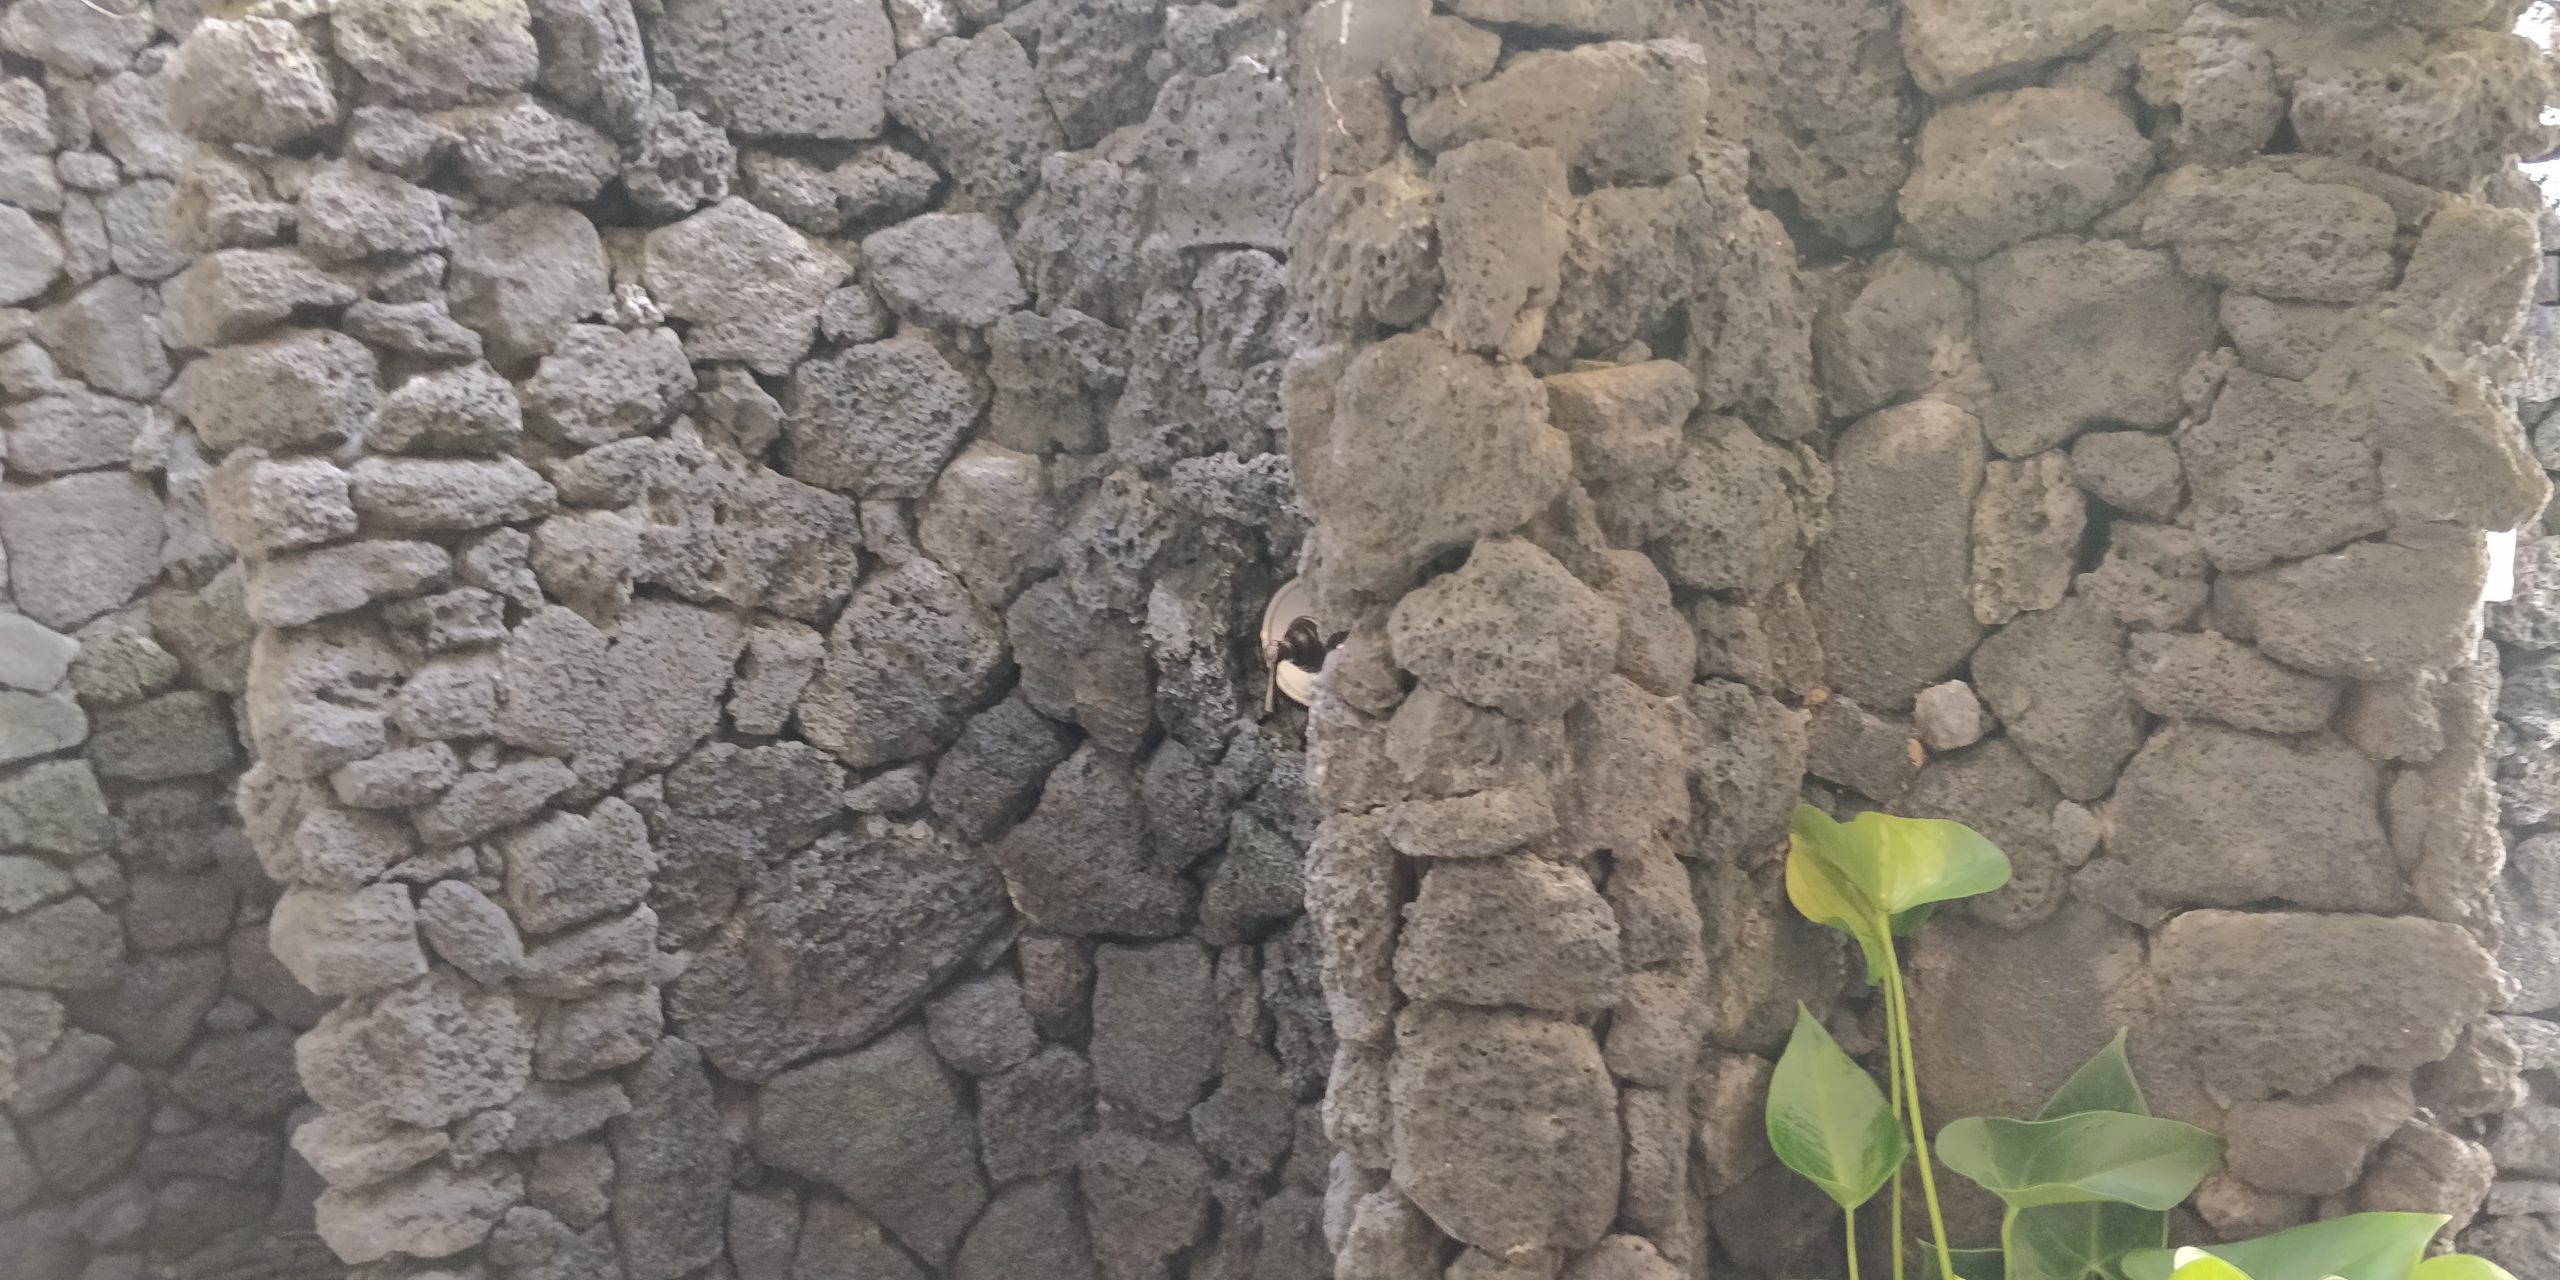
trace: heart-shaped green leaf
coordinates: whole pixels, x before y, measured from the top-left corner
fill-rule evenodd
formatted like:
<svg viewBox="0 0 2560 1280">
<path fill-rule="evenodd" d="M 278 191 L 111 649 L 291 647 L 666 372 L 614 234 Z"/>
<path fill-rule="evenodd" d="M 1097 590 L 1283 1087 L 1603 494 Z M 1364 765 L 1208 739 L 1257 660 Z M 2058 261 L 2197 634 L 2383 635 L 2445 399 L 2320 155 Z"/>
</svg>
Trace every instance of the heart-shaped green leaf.
<svg viewBox="0 0 2560 1280">
<path fill-rule="evenodd" d="M 1991 841 L 1961 823 L 1867 812 L 1842 825 L 1810 806 L 1800 806 L 1791 825 L 1792 839 L 1837 869 L 1875 910 L 1890 918 L 1930 905 L 1985 893 L 2007 884 L 2011 869 L 2007 858 Z"/>
<path fill-rule="evenodd" d="M 2255 1280 L 2409 1280 L 2432 1239 L 2448 1219 L 2444 1215 L 2413 1213 L 2360 1213 L 2294 1228 L 2252 1240 L 2208 1247 L 2210 1252 L 2238 1266 Z M 2170 1280 L 2174 1262 L 2168 1249 L 2144 1250 L 2125 1259 L 2126 1280 Z"/>
<path fill-rule="evenodd" d="M 2111 1042 L 2075 1071 L 2053 1095 L 2035 1119 L 2049 1120 L 2090 1111 L 2109 1111 L 2148 1116 L 2147 1102 L 2128 1062 L 2126 1033 L 2120 1029 Z"/>
<path fill-rule="evenodd" d="M 1865 812 L 1843 825 L 1813 806 L 1799 805 L 1791 821 L 1787 884 L 1792 903 L 1809 919 L 1849 934 L 1862 945 L 1871 984 L 1883 981 L 1887 937 L 1908 935 L 1928 919 L 1936 904 L 1990 891 L 2006 883 L 2011 871 L 2006 857 L 1990 841 L 1960 823 Z"/>
<path fill-rule="evenodd" d="M 1907 1157 L 1909 1145 L 1896 1115 L 1872 1077 L 1842 1050 L 1822 1026 L 1800 1004 L 1798 1023 L 1773 1073 L 1765 1113 L 1769 1140 L 1780 1161 L 1818 1186 L 1843 1209 L 1853 1209 L 1871 1199 Z"/>
<path fill-rule="evenodd" d="M 2044 1205 L 2019 1211 L 2012 1232 L 2011 1280 L 2121 1280 L 2120 1263 L 2127 1254 L 2139 1249 L 2163 1247 L 2167 1239 L 2166 1213 L 2113 1202 Z"/>
<path fill-rule="evenodd" d="M 1968 1118 L 1949 1124 L 1938 1137 L 1939 1160 L 1994 1193 L 2013 1208 L 2076 1203 L 2115 1202 L 2164 1211 L 2182 1202 L 2220 1159 L 2224 1145 L 2219 1136 L 2176 1121 L 2115 1112 L 2088 1112 L 2050 1120 L 2022 1121 L 1999 1117 Z"/>
<path fill-rule="evenodd" d="M 1792 905 L 1810 921 L 1845 933 L 1859 943 L 1865 960 L 1869 984 L 1881 984 L 1885 971 L 1884 930 L 1889 927 L 1884 916 L 1836 865 L 1816 851 L 1817 847 L 1804 833 L 1808 818 L 1836 829 L 1839 825 L 1811 806 L 1799 806 L 1786 867 L 1786 886 Z"/>
<path fill-rule="evenodd" d="M 2411 1273 L 2410 1280 L 2516 1280 L 2512 1273 L 2487 1259 L 2475 1255 L 2457 1254 L 2426 1259 Z"/>
</svg>

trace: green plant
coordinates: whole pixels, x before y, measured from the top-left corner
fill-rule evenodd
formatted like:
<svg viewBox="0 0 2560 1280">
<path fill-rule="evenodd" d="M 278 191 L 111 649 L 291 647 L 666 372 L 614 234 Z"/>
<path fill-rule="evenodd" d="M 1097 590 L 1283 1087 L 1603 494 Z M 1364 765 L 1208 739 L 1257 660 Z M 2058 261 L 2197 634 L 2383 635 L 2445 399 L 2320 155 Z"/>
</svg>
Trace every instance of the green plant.
<svg viewBox="0 0 2560 1280">
<path fill-rule="evenodd" d="M 1869 981 L 1883 990 L 1887 1019 L 1887 1093 L 1900 1130 L 1916 1157 L 1940 1273 L 1956 1275 L 1927 1144 L 1911 1044 L 1908 999 L 1900 974 L 1895 939 L 1920 927 L 1938 904 L 1999 889 L 2011 875 L 2007 858 L 1992 842 L 1960 823 L 1868 813 L 1843 825 L 1812 806 L 1799 806 L 1791 822 L 1786 880 L 1790 901 L 1809 919 L 1848 934 L 1861 947 Z M 1904 1276 L 1901 1185 L 1903 1157 L 1898 1151 L 1891 1157 L 1891 1225 L 1894 1277 Z M 1854 1204 L 1843 1206 L 1850 1219 L 1854 1254 Z M 1798 1060 L 1810 1071 L 1816 1059 L 1809 1055 Z"/>
<path fill-rule="evenodd" d="M 1770 1085 L 1766 1119 L 1772 1148 L 1787 1166 L 1816 1183 L 1844 1212 L 1850 1280 L 1857 1278 L 1856 1210 L 1890 1183 L 1894 1276 L 1903 1278 L 1902 1168 L 1915 1155 L 1932 1234 L 1925 1280 L 2516 1280 L 2493 1262 L 2466 1254 L 2426 1258 L 2425 1249 L 2448 1219 L 2432 1214 L 2366 1213 L 2315 1223 L 2249 1241 L 2172 1251 L 2167 1246 L 2167 1212 L 2185 1200 L 2223 1156 L 2223 1140 L 2191 1125 L 2153 1116 L 2132 1071 L 2122 1032 L 2078 1069 L 2031 1119 L 1972 1117 L 1951 1122 L 1938 1136 L 1937 1159 L 2003 1201 L 1999 1247 L 1960 1250 L 1948 1242 L 1920 1105 L 1907 990 L 1900 974 L 1896 939 L 1910 936 L 1940 903 L 1995 890 L 2010 877 L 2008 860 L 1994 844 L 1959 823 L 1864 814 L 1846 825 L 1807 805 L 1794 816 L 1786 874 L 1790 899 L 1805 916 L 1857 940 L 1869 982 L 1883 990 L 1887 1027 L 1887 1085 L 1882 1091 L 1804 1007 Z"/>
<path fill-rule="evenodd" d="M 2301 1226 L 2251 1240 L 2197 1248 L 2141 1250 L 2125 1259 L 2125 1280 L 2335 1280 L 2516 1280 L 2508 1271 L 2485 1259 L 2470 1255 L 2424 1256 L 2427 1246 L 2449 1219 L 2443 1215 L 2416 1213 L 2361 1213 Z"/>
<path fill-rule="evenodd" d="M 1800 1003 L 1798 1021 L 1772 1079 L 1764 1115 L 1770 1144 L 1787 1166 L 1811 1180 L 1844 1210 L 1849 1280 L 1858 1280 L 1855 1211 L 1896 1176 L 1910 1150 L 1896 1111 L 1869 1077 Z"/>
<path fill-rule="evenodd" d="M 1799 807 L 1793 825 L 1787 874 L 1790 899 L 1809 918 L 1847 933 L 1860 944 L 1869 981 L 1883 990 L 1886 1015 L 1889 1105 L 1878 1098 L 1873 1084 L 1805 1011 L 1771 1082 L 1769 1119 L 1772 1144 L 1784 1163 L 1813 1180 L 1844 1209 L 1855 1278 L 1855 1208 L 1891 1182 L 1894 1276 L 1905 1271 L 1901 1219 L 1901 1168 L 1915 1154 L 1932 1235 L 1923 1275 L 1975 1280 L 2125 1280 L 2118 1266 L 2128 1253 L 2166 1243 L 2166 1210 L 2183 1201 L 2222 1155 L 2221 1140 L 2192 1126 L 2152 1117 L 2132 1072 L 2121 1033 L 2071 1076 L 2033 1119 L 1969 1118 L 1950 1124 L 1938 1137 L 1938 1160 L 2002 1198 L 2004 1210 L 1998 1249 L 1958 1249 L 1948 1241 L 1921 1111 L 1908 999 L 1895 942 L 1923 924 L 1938 904 L 1996 889 L 2009 878 L 2008 860 L 1991 842 L 1959 823 L 1866 814 L 1845 825 L 1810 807 Z"/>
</svg>

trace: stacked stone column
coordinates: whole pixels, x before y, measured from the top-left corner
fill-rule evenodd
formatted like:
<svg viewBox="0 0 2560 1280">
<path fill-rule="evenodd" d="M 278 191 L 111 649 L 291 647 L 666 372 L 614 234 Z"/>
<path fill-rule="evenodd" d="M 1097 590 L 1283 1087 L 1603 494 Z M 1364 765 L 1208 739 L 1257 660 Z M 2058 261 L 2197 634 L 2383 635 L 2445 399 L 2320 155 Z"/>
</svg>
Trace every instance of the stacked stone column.
<svg viewBox="0 0 2560 1280">
<path fill-rule="evenodd" d="M 1308 909 L 1325 939 L 1327 990 L 1340 1042 L 1325 1107 L 1337 1155 L 1326 1223 L 1343 1277 L 1670 1277 L 1707 1267 L 1702 1172 L 1693 1161 L 1693 1086 L 1710 1021 L 1708 943 L 1686 860 L 1713 853 L 1746 897 L 1782 833 L 1803 731 L 1794 713 L 1739 683 L 1698 684 L 1698 640 L 1672 593 L 1800 619 L 1801 503 L 1820 491 L 1820 463 L 1784 444 L 1814 428 L 1807 329 L 1787 234 L 1744 194 L 1745 156 L 1703 132 L 1711 80 L 1699 44 L 1673 37 L 1670 5 L 1554 3 L 1320 5 L 1307 19 L 1299 90 L 1302 200 L 1293 234 L 1294 289 L 1317 336 L 1283 387 L 1300 495 L 1314 518 L 1309 564 L 1326 629 L 1348 632 L 1319 684 L 1310 724 L 1311 776 L 1332 812 L 1309 855 Z M 1713 799 L 1693 821 L 1691 783 Z"/>
</svg>

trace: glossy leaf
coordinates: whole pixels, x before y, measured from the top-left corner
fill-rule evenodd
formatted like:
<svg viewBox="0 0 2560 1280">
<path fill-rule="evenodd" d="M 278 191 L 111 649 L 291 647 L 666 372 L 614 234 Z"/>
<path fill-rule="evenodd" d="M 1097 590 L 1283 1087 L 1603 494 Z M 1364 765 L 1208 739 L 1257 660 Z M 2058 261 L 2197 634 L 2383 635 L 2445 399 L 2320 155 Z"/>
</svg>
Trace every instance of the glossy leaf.
<svg viewBox="0 0 2560 1280">
<path fill-rule="evenodd" d="M 1766 1109 L 1766 1125 L 1771 1146 L 1783 1163 L 1812 1182 L 1843 1208 L 1853 1209 L 1871 1199 L 1906 1158 L 1910 1147 L 1896 1116 L 1872 1077 L 1842 1050 L 1819 1023 L 1800 1005 L 1797 1025 L 1773 1073 Z"/>
<path fill-rule="evenodd" d="M 2049 1120 L 2086 1112 L 2107 1111 L 2148 1116 L 2147 1102 L 2133 1073 L 2127 1053 L 2127 1034 L 2120 1029 L 2111 1042 L 2075 1071 L 2051 1097 L 2035 1119 Z"/>
<path fill-rule="evenodd" d="M 2167 1239 L 2167 1216 L 2164 1212 L 2116 1203 L 2049 1204 L 2020 1211 L 2014 1227 L 2010 1280 L 2121 1280 L 2120 1264 L 2126 1255 L 2140 1249 L 2163 1247 Z"/>
<path fill-rule="evenodd" d="M 1803 835 L 1792 836 L 1785 879 L 1791 903 L 1809 920 L 1847 934 L 1859 943 L 1866 962 L 1869 983 L 1882 983 L 1886 961 L 1880 922 L 1884 918 L 1836 866 L 1820 855 Z M 1797 824 L 1800 830 L 1808 815 L 1826 824 L 1831 819 L 1808 806 L 1799 806 Z"/>
<path fill-rule="evenodd" d="M 2501 1266 L 2475 1255 L 2457 1254 L 2426 1259 L 2411 1275 L 2409 1280 L 2517 1280 L 2512 1274 Z"/>
<path fill-rule="evenodd" d="M 2011 874 L 2008 859 L 1991 841 L 1961 823 L 1945 820 L 1902 817 L 1872 812 L 1860 814 L 1847 824 L 1838 823 L 1810 806 L 1799 806 L 1790 834 L 1843 874 L 1876 910 L 1891 918 L 1930 905 L 1986 893 L 2006 884 Z"/>
<path fill-rule="evenodd" d="M 2165 1211 L 2185 1200 L 2220 1158 L 2224 1144 L 2217 1135 L 2176 1121 L 2114 1112 L 2089 1112 L 2050 1120 L 2022 1121 L 1997 1117 L 1961 1119 L 1947 1126 L 1937 1138 L 1938 1159 L 2016 1208 L 2075 1203 L 2116 1202 Z"/>
<path fill-rule="evenodd" d="M 2175 1280 L 2254 1280 L 2236 1266 L 2201 1249 L 2187 1248 L 2176 1251 L 2177 1267 L 2173 1274 Z"/>
<path fill-rule="evenodd" d="M 2443 1215 L 2411 1213 L 2362 1213 L 2310 1224 L 2247 1241 L 2208 1247 L 2210 1252 L 2238 1266 L 2254 1280 L 2410 1280 L 2428 1244 L 2448 1219 Z M 2168 1249 L 2152 1249 L 2129 1256 L 2124 1267 L 2127 1280 L 2171 1280 L 2174 1262 Z"/>
</svg>

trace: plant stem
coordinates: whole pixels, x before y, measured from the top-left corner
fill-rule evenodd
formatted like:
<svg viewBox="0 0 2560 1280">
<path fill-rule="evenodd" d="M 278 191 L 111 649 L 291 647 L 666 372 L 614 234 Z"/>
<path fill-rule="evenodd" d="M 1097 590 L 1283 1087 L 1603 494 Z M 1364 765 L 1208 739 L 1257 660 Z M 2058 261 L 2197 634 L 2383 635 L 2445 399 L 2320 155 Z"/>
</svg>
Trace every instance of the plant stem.
<svg viewBox="0 0 2560 1280">
<path fill-rule="evenodd" d="M 2014 1207 L 2004 1204 L 2000 1234 L 2004 1270 L 2017 1255 L 2014 1245 L 2014 1228 L 2018 1215 L 2018 1210 Z"/>
<path fill-rule="evenodd" d="M 1898 1162 L 1892 1174 L 1890 1189 L 1889 1223 L 1893 1280 L 1905 1280 L 1904 1178 L 1908 1159 Z M 1892 1016 L 1888 1006 L 1888 1094 L 1897 1123 L 1907 1126 L 1904 1112 L 1900 1055 L 1893 1049 Z"/>
<path fill-rule="evenodd" d="M 1941 1276 L 1951 1280 L 1956 1276 L 1934 1178 L 1916 1079 L 1916 1055 L 1913 1048 L 1910 1015 L 1889 926 L 1884 932 L 1889 1023 L 1889 1037 L 1900 1057 L 1912 1139 Z"/>
<path fill-rule="evenodd" d="M 1845 1226 L 1847 1280 L 1859 1280 L 1859 1266 L 1857 1240 L 1856 1213 L 1854 1208 L 1844 1206 L 1843 1210 Z"/>
</svg>

